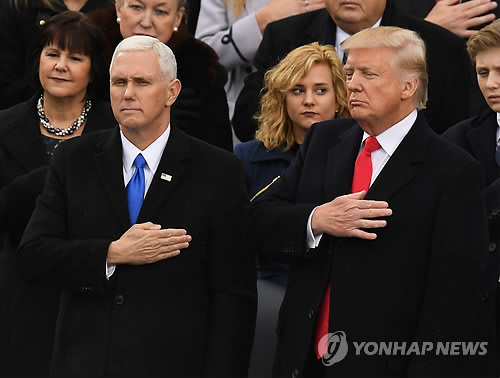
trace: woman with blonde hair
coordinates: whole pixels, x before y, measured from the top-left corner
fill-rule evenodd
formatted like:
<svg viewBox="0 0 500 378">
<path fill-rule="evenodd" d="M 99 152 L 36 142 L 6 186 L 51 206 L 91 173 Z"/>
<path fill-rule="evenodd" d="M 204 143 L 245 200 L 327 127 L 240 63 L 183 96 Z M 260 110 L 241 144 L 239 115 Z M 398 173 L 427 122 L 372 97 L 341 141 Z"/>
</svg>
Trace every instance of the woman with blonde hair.
<svg viewBox="0 0 500 378">
<path fill-rule="evenodd" d="M 313 123 L 336 118 L 346 118 L 350 116 L 347 106 L 346 88 L 342 65 L 333 47 L 320 45 L 316 42 L 299 47 L 292 51 L 277 65 L 266 73 L 264 81 L 264 93 L 261 99 L 261 110 L 256 116 L 258 123 L 255 140 L 239 144 L 235 149 L 235 153 L 244 163 L 247 181 L 247 188 L 251 198 L 291 163 L 308 129 Z"/>
<path fill-rule="evenodd" d="M 291 163 L 304 139 L 307 131 L 313 123 L 338 118 L 345 118 L 350 116 L 347 106 L 346 86 L 341 62 L 332 46 L 321 46 L 317 42 L 299 47 L 292 51 L 277 65 L 266 73 L 264 88 L 265 92 L 261 99 L 261 110 L 256 117 L 259 125 L 256 134 L 257 139 L 236 145 L 235 153 L 244 163 L 248 192 L 251 198 L 257 195 Z M 286 286 L 288 275 L 288 261 L 265 258 L 259 255 L 257 267 L 258 309 L 255 339 L 250 367 L 250 377 L 270 376 L 275 344 L 274 332 L 278 312 Z"/>
<path fill-rule="evenodd" d="M 254 70 L 253 61 L 256 52 L 262 39 L 266 26 L 271 22 L 291 16 L 324 8 L 324 0 L 202 0 L 195 35 L 214 49 L 220 58 L 221 63 L 226 69 L 228 73 L 228 80 L 225 86 L 231 118 L 232 116 L 235 102 L 243 86 L 245 77 Z"/>
</svg>

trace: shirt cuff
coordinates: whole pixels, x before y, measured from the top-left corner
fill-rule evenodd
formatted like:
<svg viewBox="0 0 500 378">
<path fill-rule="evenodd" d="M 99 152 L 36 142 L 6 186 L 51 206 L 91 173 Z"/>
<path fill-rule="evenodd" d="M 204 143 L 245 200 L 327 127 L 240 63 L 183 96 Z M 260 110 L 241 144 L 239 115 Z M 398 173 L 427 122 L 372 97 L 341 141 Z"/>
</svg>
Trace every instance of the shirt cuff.
<svg viewBox="0 0 500 378">
<path fill-rule="evenodd" d="M 319 234 L 315 236 L 312 231 L 312 227 L 311 225 L 312 221 L 312 217 L 317 207 L 315 207 L 311 212 L 308 219 L 307 225 L 306 236 L 307 240 L 306 240 L 308 249 L 309 248 L 316 248 L 319 244 L 323 235 L 323 233 Z"/>
<path fill-rule="evenodd" d="M 116 265 L 110 265 L 109 267 L 106 261 L 106 277 L 108 281 L 115 271 L 116 267 Z"/>
</svg>

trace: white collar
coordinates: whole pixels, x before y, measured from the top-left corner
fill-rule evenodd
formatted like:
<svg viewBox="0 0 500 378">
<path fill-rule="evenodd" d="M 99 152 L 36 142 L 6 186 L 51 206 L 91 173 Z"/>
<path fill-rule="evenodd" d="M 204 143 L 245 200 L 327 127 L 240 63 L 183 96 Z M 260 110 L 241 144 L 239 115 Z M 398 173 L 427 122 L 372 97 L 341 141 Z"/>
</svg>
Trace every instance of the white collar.
<svg viewBox="0 0 500 378">
<path fill-rule="evenodd" d="M 127 174 L 132 170 L 135 159 L 140 152 L 142 154 L 151 172 L 155 172 L 159 164 L 162 155 L 169 138 L 171 128 L 169 124 L 166 130 L 152 143 L 144 150 L 142 151 L 138 148 L 125 137 L 120 129 L 120 132 L 123 154 L 122 153 L 123 166 Z"/>
<path fill-rule="evenodd" d="M 410 130 L 416 120 L 417 116 L 417 111 L 415 108 L 409 115 L 402 120 L 397 123 L 380 134 L 376 136 L 376 138 L 383 150 L 391 157 L 401 142 Z M 370 135 L 364 132 L 363 137 L 363 143 Z"/>
<path fill-rule="evenodd" d="M 497 146 L 500 146 L 500 113 L 497 113 L 497 120 L 498 126 L 496 136 L 496 140 Z"/>
</svg>

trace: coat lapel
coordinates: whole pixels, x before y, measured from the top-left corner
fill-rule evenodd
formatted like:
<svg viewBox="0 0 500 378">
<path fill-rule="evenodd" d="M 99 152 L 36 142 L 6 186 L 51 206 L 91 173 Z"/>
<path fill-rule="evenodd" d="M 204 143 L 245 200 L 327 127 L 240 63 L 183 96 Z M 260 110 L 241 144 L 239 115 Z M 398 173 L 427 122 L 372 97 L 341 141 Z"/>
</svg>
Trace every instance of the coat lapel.
<svg viewBox="0 0 500 378">
<path fill-rule="evenodd" d="M 393 195 L 416 176 L 415 164 L 424 161 L 424 157 L 427 135 L 431 132 L 429 127 L 420 112 L 419 116 L 410 130 L 386 164 L 370 188 L 365 199 L 372 199 L 388 201 Z"/>
<path fill-rule="evenodd" d="M 493 182 L 498 176 L 498 169 L 495 162 L 495 154 L 496 146 L 495 142 L 496 138 L 496 130 L 498 126 L 496 119 L 496 113 L 490 111 L 487 118 L 484 118 L 467 133 L 466 137 L 471 147 L 472 154 L 485 169 L 486 179 L 488 183 Z"/>
<path fill-rule="evenodd" d="M 105 192 L 121 226 L 125 229 L 130 228 L 130 222 L 128 214 L 128 208 L 126 194 L 124 186 L 122 152 L 122 148 L 119 130 L 118 128 L 111 132 L 107 133 L 105 139 L 96 147 L 97 151 L 95 155 L 95 162 L 98 175 Z"/>
<path fill-rule="evenodd" d="M 190 152 L 188 138 L 180 131 L 173 126 L 168 141 L 161 159 L 143 203 L 138 218 L 138 223 L 151 221 L 156 213 L 178 185 L 187 169 L 186 165 L 190 157 Z"/>
<path fill-rule="evenodd" d="M 325 201 L 330 201 L 338 196 L 350 193 L 351 189 L 355 161 L 360 147 L 363 132 L 359 125 L 355 125 L 337 138 L 337 143 L 329 150 L 328 155 L 325 184 L 325 190 L 326 196 Z"/>
</svg>

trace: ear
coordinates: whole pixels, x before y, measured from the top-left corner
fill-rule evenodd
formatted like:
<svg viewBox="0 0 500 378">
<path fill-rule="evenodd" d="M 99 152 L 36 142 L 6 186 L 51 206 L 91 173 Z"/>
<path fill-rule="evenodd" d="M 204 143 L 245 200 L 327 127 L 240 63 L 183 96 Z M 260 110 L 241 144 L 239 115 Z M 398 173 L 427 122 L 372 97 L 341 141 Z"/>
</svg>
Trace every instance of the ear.
<svg viewBox="0 0 500 378">
<path fill-rule="evenodd" d="M 177 98 L 181 90 L 181 84 L 179 80 L 178 79 L 174 79 L 169 82 L 167 86 L 167 100 L 166 107 L 170 107 L 173 105 Z"/>
<path fill-rule="evenodd" d="M 117 0 L 115 3 L 115 8 L 117 17 L 120 18 L 120 14 L 121 12 L 120 13 L 121 7 L 124 5 L 120 5 L 121 3 L 121 1 Z"/>
<path fill-rule="evenodd" d="M 403 100 L 413 97 L 418 87 L 419 82 L 417 78 L 415 78 L 404 82 L 402 87 L 401 98 Z"/>
<path fill-rule="evenodd" d="M 177 12 L 175 20 L 175 27 L 179 27 L 180 25 L 185 12 L 185 8 L 184 7 L 180 7 Z"/>
</svg>

